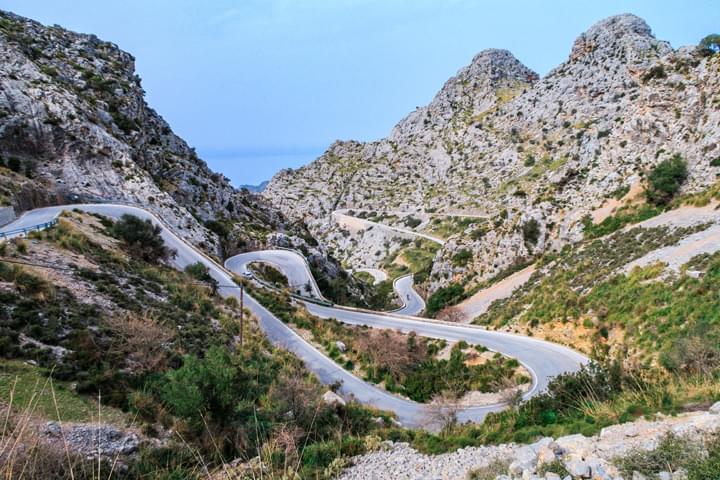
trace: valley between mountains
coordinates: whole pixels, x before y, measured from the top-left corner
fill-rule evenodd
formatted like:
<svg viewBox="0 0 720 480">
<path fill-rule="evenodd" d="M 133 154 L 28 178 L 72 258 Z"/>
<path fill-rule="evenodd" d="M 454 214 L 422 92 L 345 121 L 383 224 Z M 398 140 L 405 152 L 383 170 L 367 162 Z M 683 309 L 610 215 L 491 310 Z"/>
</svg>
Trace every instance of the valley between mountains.
<svg viewBox="0 0 720 480">
<path fill-rule="evenodd" d="M 716 478 L 720 471 L 720 129 L 720 40 L 711 34 L 696 45 L 676 49 L 656 38 L 643 19 L 627 13 L 602 20 L 576 38 L 567 60 L 542 78 L 505 50 L 483 50 L 446 82 L 431 103 L 402 118 L 386 138 L 374 142 L 338 141 L 308 166 L 279 172 L 258 192 L 234 188 L 226 177 L 211 170 L 148 104 L 131 55 L 109 42 L 0 11 L 0 414 L 0 472 L 6 478 L 437 478 L 563 479 Z"/>
</svg>

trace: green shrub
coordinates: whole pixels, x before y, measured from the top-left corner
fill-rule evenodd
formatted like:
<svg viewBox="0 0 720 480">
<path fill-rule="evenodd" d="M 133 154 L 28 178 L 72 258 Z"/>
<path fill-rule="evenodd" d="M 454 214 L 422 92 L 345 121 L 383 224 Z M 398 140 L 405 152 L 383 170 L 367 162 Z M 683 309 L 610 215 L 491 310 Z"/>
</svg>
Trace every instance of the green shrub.
<svg viewBox="0 0 720 480">
<path fill-rule="evenodd" d="M 20 172 L 22 168 L 22 164 L 20 160 L 16 157 L 10 157 L 8 160 L 7 164 L 8 168 L 14 172 L 18 173 Z"/>
<path fill-rule="evenodd" d="M 182 417 L 196 419 L 199 414 L 212 412 L 213 416 L 222 418 L 222 415 L 231 416 L 236 399 L 235 386 L 238 379 L 238 371 L 232 364 L 226 351 L 218 347 L 210 347 L 204 360 L 193 356 L 185 356 L 182 367 L 166 374 L 166 380 L 161 391 L 161 397 L 176 415 Z"/>
<path fill-rule="evenodd" d="M 130 253 L 148 262 L 157 262 L 162 260 L 166 260 L 176 255 L 175 251 L 166 247 L 161 235 L 162 230 L 160 226 L 154 224 L 149 220 L 143 220 L 133 215 L 125 214 L 113 226 L 111 232 L 115 237 L 121 239 L 126 245 Z"/>
<path fill-rule="evenodd" d="M 706 56 L 712 55 L 720 52 L 720 35 L 716 34 L 710 34 L 705 37 L 700 41 L 699 45 L 699 49 L 702 54 Z"/>
<path fill-rule="evenodd" d="M 706 451 L 706 455 L 696 458 L 691 458 L 684 467 L 687 473 L 687 480 L 702 480 L 706 479 L 717 478 L 720 471 L 720 435 L 717 434 L 705 443 L 705 447 Z"/>
<path fill-rule="evenodd" d="M 543 463 L 538 469 L 538 473 L 542 478 L 547 473 L 554 473 L 560 476 L 560 478 L 564 478 L 570 474 L 565 467 L 562 461 L 558 460 L 553 461 L 548 463 Z"/>
<path fill-rule="evenodd" d="M 210 230 L 221 238 L 227 238 L 231 232 L 232 226 L 227 224 L 226 222 L 214 220 L 210 220 L 205 222 L 205 226 Z"/>
<path fill-rule="evenodd" d="M 642 79 L 643 83 L 647 83 L 649 81 L 653 79 L 663 79 L 667 77 L 665 70 L 663 65 L 656 65 L 651 67 L 648 71 L 643 74 Z"/>
<path fill-rule="evenodd" d="M 630 224 L 638 223 L 658 215 L 662 212 L 662 209 L 650 204 L 643 204 L 639 206 L 622 207 L 616 214 L 607 217 L 597 224 L 592 223 L 592 219 L 589 215 L 585 216 L 582 220 L 584 227 L 585 238 L 589 239 L 601 237 L 613 233 Z"/>
<path fill-rule="evenodd" d="M 465 292 L 463 286 L 459 284 L 453 284 L 446 287 L 441 287 L 432 294 L 428 300 L 426 308 L 427 315 L 432 316 L 447 306 L 452 305 L 457 303 L 465 298 Z"/>
<path fill-rule="evenodd" d="M 507 474 L 510 462 L 509 460 L 501 459 L 495 459 L 486 466 L 473 470 L 468 473 L 468 480 L 494 480 L 498 477 Z"/>
<path fill-rule="evenodd" d="M 535 246 L 539 240 L 540 234 L 540 227 L 539 223 L 536 219 L 532 218 L 523 224 L 522 229 L 523 236 L 526 246 Z"/>
<path fill-rule="evenodd" d="M 679 437 L 673 434 L 668 434 L 662 438 L 656 449 L 650 451 L 640 450 L 634 450 L 622 457 L 616 458 L 614 462 L 625 476 L 631 477 L 635 471 L 648 477 L 655 476 L 662 471 L 674 472 L 689 465 L 696 465 L 702 462 L 701 445 L 688 439 Z M 712 476 L 702 478 L 707 480 L 715 478 L 720 472 L 715 471 Z"/>
<path fill-rule="evenodd" d="M 405 225 L 410 228 L 415 228 L 421 224 L 422 222 L 420 219 L 410 216 L 404 220 Z"/>
<path fill-rule="evenodd" d="M 192 277 L 198 281 L 208 283 L 211 287 L 214 293 L 217 289 L 218 283 L 210 274 L 209 268 L 201 262 L 196 263 L 192 264 L 185 267 L 184 271 Z"/>
<path fill-rule="evenodd" d="M 457 253 L 453 255 L 452 260 L 453 265 L 457 267 L 466 266 L 473 258 L 472 252 L 468 249 L 460 249 Z"/>
<path fill-rule="evenodd" d="M 688 175 L 687 164 L 678 153 L 671 158 L 663 161 L 653 168 L 648 176 L 648 187 L 646 193 L 647 199 L 652 203 L 659 206 L 666 205 L 680 189 Z"/>
<path fill-rule="evenodd" d="M 262 263 L 253 263 L 252 268 L 253 272 L 261 279 L 269 283 L 279 287 L 289 287 L 289 282 L 286 276 L 281 271 L 270 265 Z M 304 294 L 310 293 L 306 291 L 301 292 Z"/>
<path fill-rule="evenodd" d="M 716 167 L 720 167 L 720 156 L 718 156 L 710 161 L 710 166 Z"/>
<path fill-rule="evenodd" d="M 18 254 L 24 255 L 28 253 L 28 251 L 27 242 L 24 240 L 19 238 L 15 240 L 15 247 Z"/>
<path fill-rule="evenodd" d="M 618 200 L 622 199 L 629 191 L 631 186 L 627 185 L 623 185 L 615 190 L 610 194 L 613 199 L 614 197 L 617 201 Z"/>
<path fill-rule="evenodd" d="M 470 238 L 475 241 L 477 241 L 481 239 L 486 235 L 487 231 L 487 227 L 483 226 L 480 226 L 476 228 L 470 233 Z"/>
</svg>

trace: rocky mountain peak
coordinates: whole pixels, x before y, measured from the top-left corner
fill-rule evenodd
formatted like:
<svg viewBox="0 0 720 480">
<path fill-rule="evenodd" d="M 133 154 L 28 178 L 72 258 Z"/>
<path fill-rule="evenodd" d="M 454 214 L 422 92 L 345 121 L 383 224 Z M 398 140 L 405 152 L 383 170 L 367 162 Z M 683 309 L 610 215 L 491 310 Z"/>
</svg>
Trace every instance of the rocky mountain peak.
<svg viewBox="0 0 720 480">
<path fill-rule="evenodd" d="M 502 49 L 486 49 L 475 55 L 471 63 L 461 69 L 443 85 L 430 104 L 411 113 L 394 128 L 390 138 L 396 138 L 420 133 L 429 126 L 441 128 L 460 114 L 471 116 L 477 115 L 516 95 L 526 87 L 538 80 L 539 75 L 524 65 L 509 51 Z"/>
<path fill-rule="evenodd" d="M 570 56 L 570 62 L 591 58 L 593 60 L 599 57 L 616 57 L 630 63 L 641 63 L 649 57 L 654 57 L 656 53 L 663 54 L 671 49 L 668 43 L 656 40 L 648 24 L 641 18 L 632 14 L 624 14 L 606 18 L 592 26 L 575 40 Z"/>
<path fill-rule="evenodd" d="M 485 49 L 475 55 L 470 65 L 459 72 L 458 77 L 487 77 L 494 83 L 507 79 L 515 80 L 525 82 L 531 82 L 537 79 L 538 75 L 524 65 L 510 52 L 504 49 Z"/>
</svg>

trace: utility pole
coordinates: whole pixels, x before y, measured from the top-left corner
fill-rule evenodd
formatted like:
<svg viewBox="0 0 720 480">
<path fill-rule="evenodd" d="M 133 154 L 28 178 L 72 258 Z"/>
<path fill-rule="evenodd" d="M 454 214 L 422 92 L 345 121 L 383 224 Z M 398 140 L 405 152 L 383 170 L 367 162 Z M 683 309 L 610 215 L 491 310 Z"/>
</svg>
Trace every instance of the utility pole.
<svg viewBox="0 0 720 480">
<path fill-rule="evenodd" d="M 240 285 L 240 347 L 242 351 L 243 345 L 244 321 L 244 285 L 242 282 Z"/>
</svg>

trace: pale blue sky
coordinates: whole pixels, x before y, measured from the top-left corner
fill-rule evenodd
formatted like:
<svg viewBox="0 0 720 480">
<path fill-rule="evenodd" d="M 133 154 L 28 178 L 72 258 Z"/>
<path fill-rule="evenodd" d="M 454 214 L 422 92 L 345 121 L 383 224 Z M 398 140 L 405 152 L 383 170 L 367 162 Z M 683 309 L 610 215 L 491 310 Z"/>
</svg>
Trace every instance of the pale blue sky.
<svg viewBox="0 0 720 480">
<path fill-rule="evenodd" d="M 716 0 L 576 1 L 364 0 L 101 0 L 0 0 L 1 8 L 51 24 L 97 35 L 134 54 L 149 103 L 187 140 L 214 169 L 223 172 L 237 184 L 259 182 L 283 167 L 296 167 L 315 158 L 335 139 L 373 140 L 385 136 L 398 120 L 419 105 L 427 104 L 447 78 L 469 62 L 475 53 L 486 48 L 505 48 L 541 75 L 566 59 L 575 38 L 595 22 L 613 14 L 632 12 L 646 19 L 658 38 L 670 41 L 674 47 L 696 43 L 704 35 L 720 29 L 720 3 Z"/>
</svg>

